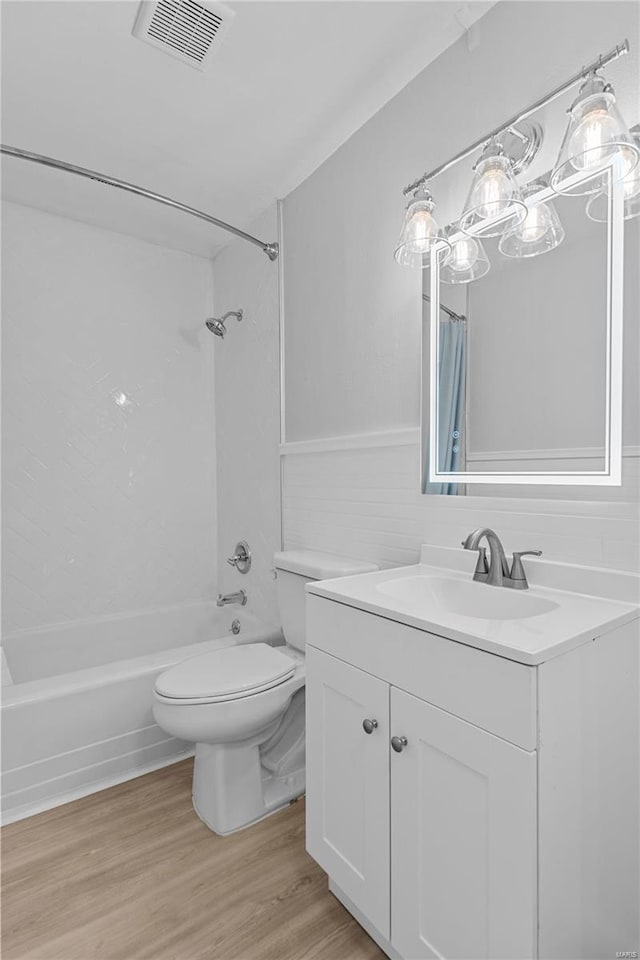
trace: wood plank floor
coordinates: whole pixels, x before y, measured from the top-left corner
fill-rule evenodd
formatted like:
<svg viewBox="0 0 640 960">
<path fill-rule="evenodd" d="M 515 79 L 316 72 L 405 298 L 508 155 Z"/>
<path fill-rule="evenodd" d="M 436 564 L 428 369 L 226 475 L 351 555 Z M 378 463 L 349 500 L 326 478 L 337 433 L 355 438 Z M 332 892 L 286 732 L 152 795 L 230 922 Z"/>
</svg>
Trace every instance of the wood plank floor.
<svg viewBox="0 0 640 960">
<path fill-rule="evenodd" d="M 228 838 L 217 837 L 198 820 L 191 806 L 192 761 L 186 761 L 3 828 L 2 833 L 2 960 L 108 960 L 323 960 L 382 960 L 384 954 L 327 889 L 327 878 L 304 850 L 304 800 L 294 804 L 254 826 Z"/>
</svg>

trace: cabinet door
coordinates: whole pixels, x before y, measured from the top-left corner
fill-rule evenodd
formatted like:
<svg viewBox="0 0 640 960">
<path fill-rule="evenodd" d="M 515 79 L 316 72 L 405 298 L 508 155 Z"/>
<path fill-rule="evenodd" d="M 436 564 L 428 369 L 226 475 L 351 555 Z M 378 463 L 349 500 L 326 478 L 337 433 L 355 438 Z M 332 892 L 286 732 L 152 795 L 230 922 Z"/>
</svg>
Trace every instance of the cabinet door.
<svg viewBox="0 0 640 960">
<path fill-rule="evenodd" d="M 380 680 L 308 645 L 306 649 L 307 760 L 306 783 L 306 849 L 385 938 L 389 937 L 390 918 L 389 783 L 389 686 Z M 374 720 L 378 725 L 368 734 L 363 727 L 364 720 Z"/>
<path fill-rule="evenodd" d="M 536 756 L 393 687 L 391 693 L 391 735 L 408 738 L 402 753 L 391 753 L 392 919 L 392 944 L 404 958 L 488 959 L 536 957 L 537 906 L 536 901 Z"/>
</svg>

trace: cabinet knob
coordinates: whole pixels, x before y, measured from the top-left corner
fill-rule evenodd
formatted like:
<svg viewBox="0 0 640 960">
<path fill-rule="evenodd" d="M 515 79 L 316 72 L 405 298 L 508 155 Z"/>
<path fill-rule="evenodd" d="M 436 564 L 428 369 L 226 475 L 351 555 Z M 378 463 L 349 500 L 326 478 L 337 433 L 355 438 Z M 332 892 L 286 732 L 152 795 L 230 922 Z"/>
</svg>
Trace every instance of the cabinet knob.
<svg viewBox="0 0 640 960">
<path fill-rule="evenodd" d="M 399 737 L 395 736 L 391 738 L 391 745 L 394 751 L 398 753 L 402 752 L 408 741 L 405 736 Z"/>
<path fill-rule="evenodd" d="M 375 719 L 368 719 L 368 718 L 363 721 L 362 726 L 366 734 L 372 734 L 374 730 L 378 727 L 378 721 Z"/>
</svg>

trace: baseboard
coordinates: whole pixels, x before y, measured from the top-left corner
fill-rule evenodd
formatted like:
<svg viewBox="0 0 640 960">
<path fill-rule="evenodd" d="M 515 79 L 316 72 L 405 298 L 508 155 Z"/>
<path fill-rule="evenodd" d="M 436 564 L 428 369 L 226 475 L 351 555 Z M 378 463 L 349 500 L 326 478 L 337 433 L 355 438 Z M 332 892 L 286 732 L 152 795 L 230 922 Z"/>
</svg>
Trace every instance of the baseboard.
<svg viewBox="0 0 640 960">
<path fill-rule="evenodd" d="M 128 781 L 173 764 L 192 756 L 194 751 L 193 747 L 168 756 L 161 756 L 143 763 L 136 764 L 112 774 L 95 779 L 77 786 L 72 789 L 53 794 L 37 800 L 13 806 L 6 810 L 2 810 L 1 822 L 3 826 L 24 819 Z"/>
</svg>

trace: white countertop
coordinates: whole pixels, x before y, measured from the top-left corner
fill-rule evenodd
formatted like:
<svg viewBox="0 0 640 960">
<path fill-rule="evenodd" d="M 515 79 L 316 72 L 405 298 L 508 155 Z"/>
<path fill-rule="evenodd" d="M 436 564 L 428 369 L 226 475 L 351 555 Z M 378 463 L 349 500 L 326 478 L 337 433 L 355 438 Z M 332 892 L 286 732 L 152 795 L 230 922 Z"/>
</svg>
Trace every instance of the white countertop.
<svg viewBox="0 0 640 960">
<path fill-rule="evenodd" d="M 529 665 L 537 665 L 640 617 L 640 608 L 637 604 L 601 595 L 591 595 L 533 584 L 520 594 L 547 600 L 556 605 L 552 610 L 521 619 L 485 619 L 445 610 L 437 603 L 430 610 L 428 600 L 412 601 L 386 595 L 377 588 L 393 580 L 418 576 L 445 577 L 470 582 L 478 555 L 469 551 L 424 547 L 420 564 L 337 579 L 307 583 L 307 593 L 322 597 Z M 582 568 L 561 564 L 551 564 L 539 561 L 528 564 L 524 558 L 530 581 L 535 581 L 534 565 L 538 571 L 538 579 L 548 583 L 555 570 L 559 583 L 579 583 Z M 477 583 L 477 590 L 503 590 L 510 589 Z M 592 588 L 595 582 L 591 570 L 583 579 Z"/>
</svg>

